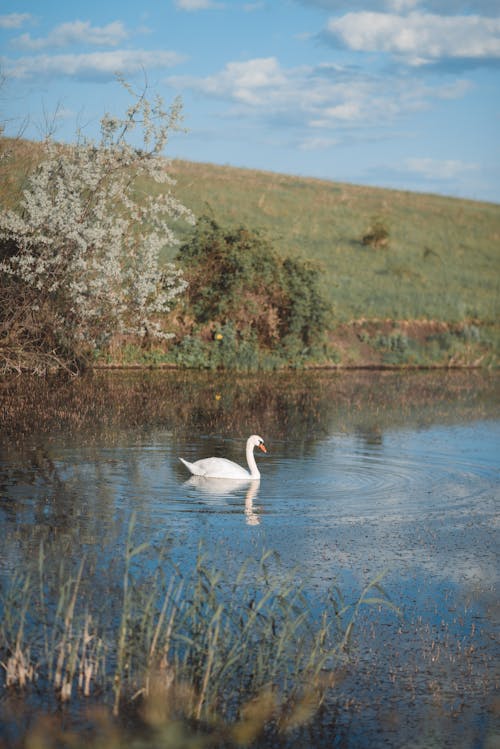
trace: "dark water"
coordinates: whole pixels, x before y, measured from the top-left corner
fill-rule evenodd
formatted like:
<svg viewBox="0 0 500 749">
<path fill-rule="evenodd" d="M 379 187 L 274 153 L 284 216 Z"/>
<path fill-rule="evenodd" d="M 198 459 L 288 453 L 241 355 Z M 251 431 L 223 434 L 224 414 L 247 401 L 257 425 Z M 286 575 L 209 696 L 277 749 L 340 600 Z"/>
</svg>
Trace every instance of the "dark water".
<svg viewBox="0 0 500 749">
<path fill-rule="evenodd" d="M 113 561 L 122 555 L 131 517 L 136 516 L 136 540 L 168 545 L 179 568 L 192 564 L 200 544 L 232 575 L 247 557 L 258 557 L 266 549 L 277 550 L 283 569 L 296 568 L 314 601 L 335 581 L 353 600 L 368 582 L 384 572 L 383 587 L 402 614 L 372 606 L 359 613 L 351 665 L 309 734 L 310 746 L 383 747 L 493 747 L 499 739 L 498 712 L 498 514 L 500 494 L 500 419 L 498 378 L 471 373 L 407 374 L 303 374 L 244 378 L 172 373 L 127 374 L 111 373 L 83 381 L 5 381 L 1 390 L 3 422 L 0 458 L 0 573 L 4 581 L 32 558 L 41 541 L 72 563 L 84 553 L 103 577 L 108 597 L 113 588 Z M 244 444 L 250 432 L 263 436 L 269 452 L 257 458 L 262 480 L 237 486 L 220 481 L 193 482 L 178 457 L 193 460 L 211 455 L 226 456 L 244 465 Z"/>
</svg>

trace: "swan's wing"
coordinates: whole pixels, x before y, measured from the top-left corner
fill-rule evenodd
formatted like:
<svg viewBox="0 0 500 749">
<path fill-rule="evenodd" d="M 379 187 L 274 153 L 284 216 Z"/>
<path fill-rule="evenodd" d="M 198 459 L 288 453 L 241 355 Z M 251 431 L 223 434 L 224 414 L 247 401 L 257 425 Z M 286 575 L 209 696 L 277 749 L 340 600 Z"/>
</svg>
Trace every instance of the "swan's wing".
<svg viewBox="0 0 500 749">
<path fill-rule="evenodd" d="M 203 459 L 191 463 L 182 458 L 179 458 L 192 474 L 196 476 L 203 476 L 207 478 L 250 479 L 250 473 L 242 467 L 230 460 L 224 458 L 212 457 Z"/>
<path fill-rule="evenodd" d="M 195 463 L 191 463 L 182 458 L 179 458 L 181 461 L 188 469 L 193 475 L 198 476 L 204 476 L 205 474 L 202 468 L 199 467 L 199 463 L 204 461 L 199 461 Z"/>
<path fill-rule="evenodd" d="M 248 479 L 250 476 L 249 472 L 234 462 L 224 458 L 213 457 L 196 461 L 195 466 L 203 474 L 198 473 L 197 475 L 203 475 L 208 478 Z"/>
</svg>

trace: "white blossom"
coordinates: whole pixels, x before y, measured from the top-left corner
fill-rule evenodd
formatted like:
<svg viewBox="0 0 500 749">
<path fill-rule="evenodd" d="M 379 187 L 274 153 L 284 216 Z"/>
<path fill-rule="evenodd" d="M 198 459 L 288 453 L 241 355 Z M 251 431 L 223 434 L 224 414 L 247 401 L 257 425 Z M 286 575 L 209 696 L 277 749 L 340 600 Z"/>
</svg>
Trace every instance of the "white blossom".
<svg viewBox="0 0 500 749">
<path fill-rule="evenodd" d="M 14 243 L 17 251 L 0 263 L 0 271 L 16 277 L 37 292 L 33 297 L 32 309 L 35 314 L 49 299 L 65 337 L 86 341 L 90 347 L 99 347 L 117 332 L 167 336 L 161 325 L 161 315 L 169 310 L 173 301 L 187 286 L 180 271 L 171 265 L 161 266 L 160 257 L 163 248 L 177 242 L 168 220 L 182 217 L 193 224 L 192 214 L 170 193 L 174 182 L 167 171 L 168 163 L 161 155 L 171 130 L 177 128 L 180 117 L 180 104 L 178 100 L 166 111 L 160 98 L 150 103 L 143 92 L 136 95 L 128 84 L 122 81 L 134 100 L 123 120 L 106 114 L 101 120 L 101 138 L 97 144 L 82 137 L 72 146 L 61 146 L 49 139 L 43 143 L 44 157 L 27 181 L 18 211 L 2 211 L 0 215 L 0 241 Z M 162 186 L 159 196 L 139 196 L 137 189 L 139 179 L 153 180 Z M 135 138 L 142 127 L 143 142 L 140 148 L 129 144 L 127 138 L 133 129 Z"/>
</svg>

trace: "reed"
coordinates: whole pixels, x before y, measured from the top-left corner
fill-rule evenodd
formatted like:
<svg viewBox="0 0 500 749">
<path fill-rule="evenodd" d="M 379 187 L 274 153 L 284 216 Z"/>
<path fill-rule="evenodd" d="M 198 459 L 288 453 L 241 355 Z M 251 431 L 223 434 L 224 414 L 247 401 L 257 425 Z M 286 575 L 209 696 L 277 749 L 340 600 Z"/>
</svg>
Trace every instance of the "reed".
<svg viewBox="0 0 500 749">
<path fill-rule="evenodd" d="M 34 570 L 13 575 L 1 599 L 0 649 L 6 687 L 26 687 L 37 677 L 39 694 L 49 689 L 61 703 L 90 696 L 105 704 L 115 717 L 131 711 L 154 730 L 170 730 L 173 725 L 198 726 L 198 730 L 220 733 L 241 744 L 250 743 L 269 725 L 284 733 L 311 720 L 349 660 L 349 642 L 360 606 L 372 603 L 392 606 L 377 578 L 352 605 L 345 602 L 339 588 L 333 587 L 320 609 L 309 600 L 296 574 L 282 573 L 275 554 L 267 551 L 260 560 L 244 562 L 234 580 L 222 572 L 201 547 L 191 573 L 181 573 L 169 559 L 165 548 L 160 550 L 152 573 L 143 556 L 152 551 L 146 543 L 133 544 L 135 517 L 130 523 L 126 545 L 118 612 L 109 617 L 92 597 L 89 565 L 83 558 L 76 570 L 49 570 L 46 550 L 41 546 Z M 54 597 L 48 579 L 56 580 Z"/>
<path fill-rule="evenodd" d="M 1 631 L 2 639 L 5 644 L 1 651 L 6 654 L 4 660 L 0 661 L 0 665 L 4 668 L 6 687 L 18 686 L 22 688 L 36 679 L 36 669 L 31 659 L 29 646 L 25 641 L 25 630 L 28 611 L 31 600 L 31 580 L 28 574 L 24 579 L 15 574 L 13 584 L 7 594 L 7 603 L 5 607 Z"/>
</svg>

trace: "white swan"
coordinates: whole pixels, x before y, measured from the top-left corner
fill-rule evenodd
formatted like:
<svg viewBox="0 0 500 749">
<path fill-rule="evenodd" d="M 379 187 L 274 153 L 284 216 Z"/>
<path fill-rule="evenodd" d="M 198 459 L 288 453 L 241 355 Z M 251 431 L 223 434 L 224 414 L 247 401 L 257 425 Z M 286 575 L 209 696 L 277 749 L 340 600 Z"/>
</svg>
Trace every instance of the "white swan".
<svg viewBox="0 0 500 749">
<path fill-rule="evenodd" d="M 263 452 L 267 452 L 263 439 L 257 435 L 251 435 L 248 439 L 246 445 L 246 458 L 250 471 L 248 471 L 234 462 L 224 458 L 212 457 L 204 459 L 191 463 L 181 458 L 180 459 L 192 474 L 196 476 L 203 476 L 207 478 L 216 478 L 237 479 L 258 480 L 260 477 L 260 473 L 257 467 L 253 451 L 255 447 L 259 447 Z"/>
</svg>

